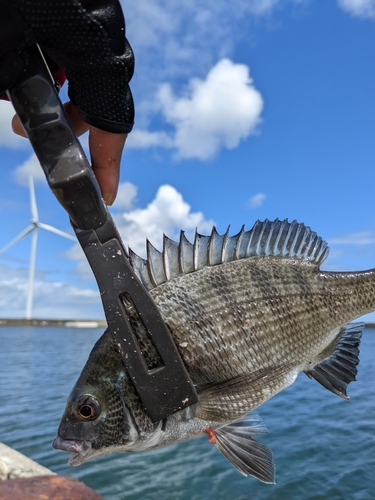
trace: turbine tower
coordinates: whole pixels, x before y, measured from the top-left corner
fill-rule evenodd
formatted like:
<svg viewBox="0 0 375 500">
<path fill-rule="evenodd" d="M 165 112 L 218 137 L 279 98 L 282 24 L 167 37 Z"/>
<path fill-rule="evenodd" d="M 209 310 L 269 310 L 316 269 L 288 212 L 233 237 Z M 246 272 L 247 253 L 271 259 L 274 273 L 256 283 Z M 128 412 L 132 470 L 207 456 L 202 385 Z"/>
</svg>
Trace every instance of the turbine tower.
<svg viewBox="0 0 375 500">
<path fill-rule="evenodd" d="M 34 282 L 35 272 L 36 254 L 38 229 L 43 229 L 76 242 L 76 238 L 71 235 L 60 230 L 52 226 L 40 222 L 38 215 L 33 178 L 31 174 L 29 177 L 30 203 L 31 215 L 31 224 L 0 250 L 0 255 L 19 241 L 31 233 L 31 245 L 29 275 L 27 291 L 26 312 L 26 319 L 31 319 L 32 313 Z"/>
</svg>

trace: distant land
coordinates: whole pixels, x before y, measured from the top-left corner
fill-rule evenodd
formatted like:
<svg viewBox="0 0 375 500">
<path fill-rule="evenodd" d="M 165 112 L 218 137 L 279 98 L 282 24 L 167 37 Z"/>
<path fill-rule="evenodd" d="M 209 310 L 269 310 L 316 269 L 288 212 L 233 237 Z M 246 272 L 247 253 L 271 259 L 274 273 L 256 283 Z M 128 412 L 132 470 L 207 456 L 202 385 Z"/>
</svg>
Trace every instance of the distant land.
<svg viewBox="0 0 375 500">
<path fill-rule="evenodd" d="M 47 327 L 56 326 L 60 326 L 82 328 L 87 328 L 106 327 L 107 325 L 106 321 L 102 319 L 95 320 L 87 319 L 39 319 L 5 318 L 0 318 L 0 326 L 49 326 Z"/>
<path fill-rule="evenodd" d="M 107 327 L 107 323 L 106 320 L 100 319 L 95 320 L 87 319 L 33 319 L 11 318 L 0 318 L 0 326 L 46 326 L 50 327 L 53 326 L 61 327 L 59 326 L 82 328 L 86 328 Z M 371 322 L 366 323 L 366 328 L 375 328 L 375 323 Z"/>
</svg>

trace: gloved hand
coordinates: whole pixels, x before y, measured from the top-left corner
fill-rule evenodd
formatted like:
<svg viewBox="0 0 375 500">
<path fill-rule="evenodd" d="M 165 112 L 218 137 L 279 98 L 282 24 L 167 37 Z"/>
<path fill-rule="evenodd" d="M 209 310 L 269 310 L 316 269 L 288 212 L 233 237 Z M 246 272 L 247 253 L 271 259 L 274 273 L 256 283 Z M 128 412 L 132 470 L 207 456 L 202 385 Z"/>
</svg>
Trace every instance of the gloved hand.
<svg viewBox="0 0 375 500">
<path fill-rule="evenodd" d="M 104 199 L 110 205 L 114 200 L 118 185 L 120 160 L 127 133 L 131 131 L 134 119 L 134 109 L 132 97 L 128 84 L 132 76 L 134 67 L 134 57 L 130 46 L 125 36 L 125 25 L 120 3 L 116 0 L 0 0 L 0 94 L 13 85 L 28 62 L 27 47 L 38 44 L 46 55 L 60 68 L 65 72 L 69 83 L 68 94 L 71 101 L 66 107 L 76 133 L 79 135 L 89 128 L 91 133 L 89 143 L 93 168 L 101 188 Z M 13 129 L 18 133 L 22 133 L 22 128 L 17 119 L 13 121 Z"/>
</svg>

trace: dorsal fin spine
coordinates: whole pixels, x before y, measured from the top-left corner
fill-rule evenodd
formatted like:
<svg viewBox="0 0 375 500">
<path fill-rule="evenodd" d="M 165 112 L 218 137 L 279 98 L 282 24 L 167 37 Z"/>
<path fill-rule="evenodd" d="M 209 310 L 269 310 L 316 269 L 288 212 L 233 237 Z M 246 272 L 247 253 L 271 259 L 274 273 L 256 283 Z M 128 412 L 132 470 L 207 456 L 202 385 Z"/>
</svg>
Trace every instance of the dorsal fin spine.
<svg viewBox="0 0 375 500">
<path fill-rule="evenodd" d="M 164 233 L 163 235 L 163 263 L 165 275 L 167 280 L 169 280 L 171 276 L 170 277 L 170 272 L 169 257 L 167 247 L 167 237 Z"/>
<path fill-rule="evenodd" d="M 317 236 L 316 233 L 312 232 L 311 231 L 309 241 L 307 245 L 306 252 L 306 257 L 309 258 L 310 258 L 313 253 L 314 248 L 314 244 Z"/>
<path fill-rule="evenodd" d="M 173 279 L 173 278 L 177 277 L 180 272 L 179 265 L 179 259 L 178 261 L 179 254 L 178 243 L 169 238 L 165 234 L 163 237 L 163 257 L 164 269 L 167 280 Z"/>
<path fill-rule="evenodd" d="M 152 266 L 150 255 L 151 251 L 150 250 L 150 246 L 152 246 L 152 245 L 148 239 L 146 240 L 147 256 L 147 266 L 149 273 L 150 279 L 155 288 L 157 285 L 157 283 L 154 276 Z"/>
<path fill-rule="evenodd" d="M 215 226 L 213 226 L 213 227 L 209 244 L 208 253 L 208 265 L 212 266 L 218 263 L 220 263 L 216 261 L 216 245 L 219 239 L 221 238 L 217 231 Z"/>
<path fill-rule="evenodd" d="M 230 226 L 228 225 L 227 229 L 223 237 L 223 243 L 221 253 L 221 263 L 225 262 L 226 261 L 225 257 L 228 243 L 229 239 L 228 233 L 229 233 Z"/>
<path fill-rule="evenodd" d="M 252 231 L 249 233 L 250 235 L 246 250 L 244 257 L 249 256 L 252 254 L 252 249 L 251 251 L 252 246 L 252 242 L 255 237 L 256 232 L 260 223 L 259 219 L 255 224 Z"/>
<path fill-rule="evenodd" d="M 289 252 L 289 247 L 290 239 L 292 231 L 293 223 L 289 225 L 289 227 L 287 233 L 282 249 L 282 256 L 287 256 Z"/>
<path fill-rule="evenodd" d="M 273 249 L 274 255 L 280 254 L 280 250 L 278 250 L 279 246 L 279 242 L 285 225 L 285 221 L 281 221 L 281 223 L 277 218 L 275 222 L 278 224 L 279 228 L 278 233 L 277 231 L 276 237 L 274 243 Z"/>
<path fill-rule="evenodd" d="M 194 271 L 198 270 L 198 262 L 199 244 L 199 236 L 200 236 L 197 230 L 196 229 L 193 247 L 193 267 Z"/>
<path fill-rule="evenodd" d="M 297 249 L 296 250 L 296 254 L 300 256 L 305 255 L 306 251 L 306 242 L 307 242 L 310 235 L 310 233 L 307 228 L 304 228 L 304 230 L 300 232 L 301 236 L 299 244 Z"/>
<path fill-rule="evenodd" d="M 155 285 L 156 286 L 168 280 L 165 274 L 163 253 L 159 252 L 147 239 L 147 258 L 148 268 L 150 272 L 150 276 Z"/>
<path fill-rule="evenodd" d="M 328 245 L 308 227 L 295 221 L 291 222 L 276 220 L 272 222 L 267 219 L 263 222 L 257 221 L 251 230 L 245 231 L 243 226 L 238 234 L 230 237 L 228 228 L 224 235 L 219 235 L 214 227 L 210 236 L 201 235 L 196 231 L 193 245 L 186 238 L 184 231 L 181 231 L 179 244 L 164 235 L 162 254 L 147 239 L 147 260 L 143 260 L 130 250 L 129 254 L 131 263 L 137 275 L 149 290 L 167 281 L 182 275 L 197 271 L 206 266 L 213 266 L 240 259 L 266 257 L 293 258 L 304 260 L 318 266 L 324 261 L 329 252 Z"/>
<path fill-rule="evenodd" d="M 292 253 L 295 253 L 294 250 L 295 249 L 297 248 L 298 240 L 300 233 L 300 228 L 298 225 L 295 230 L 294 236 L 291 244 L 291 248 L 290 249 Z M 293 223 L 295 222 L 294 220 Z"/>
<path fill-rule="evenodd" d="M 319 261 L 321 260 L 324 254 L 325 250 L 324 242 L 321 240 L 318 247 L 319 248 L 319 252 L 317 253 L 315 258 Z"/>
<path fill-rule="evenodd" d="M 271 242 L 275 227 L 271 225 L 271 227 L 267 239 L 265 243 L 265 254 L 266 256 L 272 254 L 273 254 L 273 248 L 271 248 Z"/>
<path fill-rule="evenodd" d="M 316 234 L 315 234 L 311 245 L 310 258 L 313 259 L 314 259 L 317 253 L 317 248 L 319 245 L 319 240 Z"/>
<path fill-rule="evenodd" d="M 181 274 L 188 274 L 194 270 L 193 265 L 193 246 L 187 239 L 184 231 L 180 232 L 179 256 L 179 265 Z"/>
<path fill-rule="evenodd" d="M 309 237 L 310 233 L 307 228 L 305 228 L 301 240 L 300 244 L 297 250 L 297 255 L 303 255 L 305 252 L 306 243 L 306 239 Z"/>
<path fill-rule="evenodd" d="M 200 270 L 207 265 L 208 261 L 208 257 L 210 237 L 199 234 L 196 230 L 195 236 L 193 253 L 194 259 L 194 271 Z"/>
<path fill-rule="evenodd" d="M 240 258 L 239 253 L 240 255 L 240 250 L 244 232 L 244 225 L 242 225 L 240 232 L 239 231 L 238 236 L 234 252 L 234 260 L 238 260 Z"/>
<path fill-rule="evenodd" d="M 254 253 L 257 255 L 261 254 L 260 253 L 261 243 L 262 239 L 265 229 L 268 224 L 268 219 L 261 227 L 260 233 L 258 237 L 258 240 L 256 244 L 255 251 Z"/>
</svg>

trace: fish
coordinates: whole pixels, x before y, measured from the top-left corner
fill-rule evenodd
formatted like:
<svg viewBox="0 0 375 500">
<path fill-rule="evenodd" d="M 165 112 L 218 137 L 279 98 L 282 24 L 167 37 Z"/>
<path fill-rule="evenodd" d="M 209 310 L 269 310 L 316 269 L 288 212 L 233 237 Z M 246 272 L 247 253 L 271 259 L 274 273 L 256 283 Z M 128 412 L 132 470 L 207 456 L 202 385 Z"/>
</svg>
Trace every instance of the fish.
<svg viewBox="0 0 375 500">
<path fill-rule="evenodd" d="M 375 309 L 375 270 L 352 272 L 336 272 L 320 270 L 329 252 L 328 244 L 309 227 L 296 221 L 277 220 L 256 221 L 252 229 L 246 231 L 243 226 L 238 234 L 229 237 L 229 229 L 221 236 L 214 227 L 210 236 L 196 233 L 194 243 L 190 243 L 182 230 L 179 243 L 165 236 L 161 253 L 147 240 L 147 259 L 142 259 L 129 248 L 129 257 L 135 273 L 154 299 L 173 338 L 198 394 L 198 402 L 177 412 L 158 422 L 152 421 L 143 405 L 122 362 L 121 357 L 109 330 L 97 341 L 69 397 L 53 444 L 55 448 L 70 452 L 69 465 L 76 466 L 90 459 L 114 452 L 146 451 L 205 435 L 240 473 L 271 484 L 275 482 L 275 466 L 271 449 L 254 437 L 268 432 L 261 418 L 253 413 L 260 405 L 291 385 L 302 372 L 347 401 L 347 385 L 356 379 L 360 342 L 364 323 L 352 323 L 355 319 Z M 131 324 L 149 368 L 156 368 L 160 361 L 148 331 L 140 320 L 131 302 L 124 297 Z"/>
</svg>

